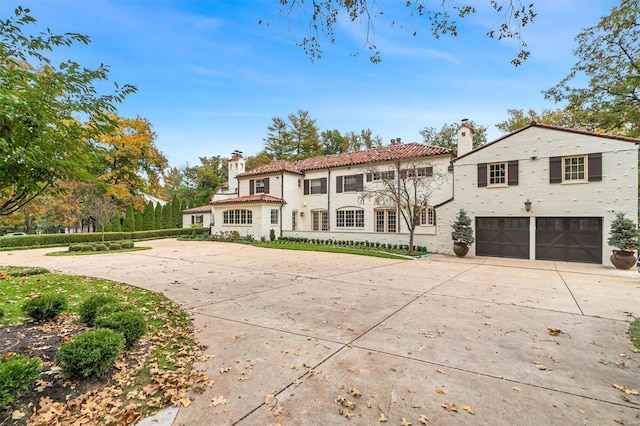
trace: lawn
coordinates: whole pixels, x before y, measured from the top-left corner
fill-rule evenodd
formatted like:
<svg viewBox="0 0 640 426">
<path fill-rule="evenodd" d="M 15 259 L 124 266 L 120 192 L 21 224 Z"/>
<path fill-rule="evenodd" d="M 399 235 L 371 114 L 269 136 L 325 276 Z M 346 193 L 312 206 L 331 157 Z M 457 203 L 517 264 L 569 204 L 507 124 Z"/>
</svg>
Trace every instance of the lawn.
<svg viewBox="0 0 640 426">
<path fill-rule="evenodd" d="M 190 319 L 177 305 L 161 294 L 106 280 L 52 273 L 40 268 L 1 267 L 0 272 L 0 346 L 2 356 L 12 353 L 41 357 L 44 368 L 37 380 L 30 385 L 28 391 L 16 399 L 11 407 L 0 414 L 0 424 L 133 424 L 149 414 L 170 405 L 185 406 L 191 402 L 186 395 L 189 389 L 203 390 L 209 384 L 208 378 L 192 370 L 193 363 L 202 356 L 202 348 L 198 346 Z M 63 377 L 53 358 L 60 344 L 73 339 L 74 335 L 87 329 L 78 319 L 78 309 L 83 300 L 94 294 L 106 294 L 118 298 L 121 302 L 136 307 L 144 316 L 149 330 L 136 345 L 115 362 L 114 366 L 102 377 L 85 379 L 74 379 Z M 69 309 L 55 320 L 41 323 L 28 322 L 20 307 L 28 298 L 45 293 L 65 294 L 69 303 Z"/>
</svg>

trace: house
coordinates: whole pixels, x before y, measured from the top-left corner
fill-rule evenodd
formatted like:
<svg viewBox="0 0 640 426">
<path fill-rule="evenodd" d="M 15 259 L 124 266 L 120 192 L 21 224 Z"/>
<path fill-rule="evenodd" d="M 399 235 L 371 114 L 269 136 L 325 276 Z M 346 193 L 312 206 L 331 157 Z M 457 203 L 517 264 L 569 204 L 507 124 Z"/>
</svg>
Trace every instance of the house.
<svg viewBox="0 0 640 426">
<path fill-rule="evenodd" d="M 464 120 L 458 131 L 458 157 L 445 148 L 415 143 L 402 143 L 399 138 L 383 148 L 310 158 L 293 162 L 282 159 L 246 172 L 242 153 L 234 152 L 229 163 L 229 182 L 215 194 L 210 205 L 184 211 L 185 226 L 201 221 L 206 226 L 206 213 L 211 212 L 210 225 L 212 234 L 233 230 L 243 235 L 269 238 L 271 231 L 277 236 L 376 242 L 391 244 L 407 244 L 409 233 L 401 211 L 387 200 L 367 196 L 391 180 L 400 184 L 421 178 L 439 183 L 427 189 L 429 196 L 420 215 L 414 235 L 414 244 L 426 247 L 430 252 L 452 253 L 451 224 L 460 208 L 464 208 L 472 218 L 476 240 L 469 255 L 601 263 L 609 264 L 608 230 L 617 210 L 635 218 L 638 210 L 638 148 L 640 140 L 534 123 L 473 150 L 473 130 Z"/>
<path fill-rule="evenodd" d="M 479 256 L 487 256 L 610 264 L 609 258 L 612 248 L 607 243 L 609 229 L 616 212 L 621 211 L 631 218 L 636 217 L 638 210 L 638 147 L 640 140 L 533 123 L 472 151 L 460 150 L 453 166 L 453 199 L 437 207 L 438 217 L 452 223 L 459 209 L 465 209 L 473 220 L 476 240 L 469 252 Z M 438 227 L 438 252 L 451 253 L 452 245 L 449 226 Z"/>
</svg>

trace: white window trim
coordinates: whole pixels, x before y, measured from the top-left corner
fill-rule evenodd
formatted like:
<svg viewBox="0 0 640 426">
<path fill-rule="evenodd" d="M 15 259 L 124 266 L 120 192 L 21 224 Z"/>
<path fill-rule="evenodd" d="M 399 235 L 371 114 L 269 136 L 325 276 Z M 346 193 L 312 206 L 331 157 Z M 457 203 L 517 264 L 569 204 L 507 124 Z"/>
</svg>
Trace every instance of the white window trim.
<svg viewBox="0 0 640 426">
<path fill-rule="evenodd" d="M 563 156 L 561 165 L 562 169 L 562 184 L 573 184 L 588 183 L 588 155 L 581 155 Z M 579 179 L 566 179 L 565 165 L 565 161 L 574 158 L 583 158 L 583 178 Z"/>
<path fill-rule="evenodd" d="M 429 206 L 424 208 L 423 208 L 420 213 L 420 226 L 430 227 L 434 227 L 435 210 L 433 207 Z"/>
<path fill-rule="evenodd" d="M 309 180 L 309 195 L 318 195 L 322 194 L 322 182 L 321 178 L 313 178 Z M 313 188 L 317 188 L 317 192 L 313 192 Z M 313 185 L 314 182 L 318 182 L 316 186 Z"/>
<path fill-rule="evenodd" d="M 501 187 L 508 187 L 508 162 L 494 162 L 487 164 L 487 187 L 494 187 L 492 188 Z M 498 165 L 504 165 L 504 182 L 500 183 L 491 183 L 491 166 L 495 166 Z"/>
<path fill-rule="evenodd" d="M 347 176 L 343 176 L 342 180 L 343 184 L 342 182 L 343 193 L 349 193 L 358 192 L 358 188 L 357 175 L 345 175 Z M 352 183 L 347 184 L 347 179 L 353 179 L 354 182 Z M 354 189 L 347 189 L 347 185 L 351 185 Z"/>
<path fill-rule="evenodd" d="M 336 229 L 355 229 L 360 230 L 364 229 L 365 225 L 364 209 L 360 208 L 345 208 L 341 208 L 336 210 Z M 347 221 L 346 212 L 353 211 L 354 213 L 354 226 L 346 226 Z M 342 226 L 339 225 L 338 214 L 345 211 L 344 225 Z M 357 218 L 358 212 L 362 212 L 362 226 L 357 226 Z"/>
</svg>

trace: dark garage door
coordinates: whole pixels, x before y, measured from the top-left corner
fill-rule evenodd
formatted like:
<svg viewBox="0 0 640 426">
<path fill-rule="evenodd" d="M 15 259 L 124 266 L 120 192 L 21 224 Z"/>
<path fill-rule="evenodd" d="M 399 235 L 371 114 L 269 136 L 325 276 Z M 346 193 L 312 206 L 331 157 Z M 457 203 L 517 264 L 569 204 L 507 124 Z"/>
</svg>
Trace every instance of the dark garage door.
<svg viewBox="0 0 640 426">
<path fill-rule="evenodd" d="M 481 256 L 486 256 L 529 259 L 529 243 L 530 239 L 529 226 L 529 218 L 489 217 L 478 217 L 476 220 L 476 255 Z"/>
<path fill-rule="evenodd" d="M 552 218 L 536 218 L 536 259 L 545 260 L 555 260 L 572 262 L 595 263 L 602 264 L 602 218 L 577 218 L 556 217 Z"/>
</svg>

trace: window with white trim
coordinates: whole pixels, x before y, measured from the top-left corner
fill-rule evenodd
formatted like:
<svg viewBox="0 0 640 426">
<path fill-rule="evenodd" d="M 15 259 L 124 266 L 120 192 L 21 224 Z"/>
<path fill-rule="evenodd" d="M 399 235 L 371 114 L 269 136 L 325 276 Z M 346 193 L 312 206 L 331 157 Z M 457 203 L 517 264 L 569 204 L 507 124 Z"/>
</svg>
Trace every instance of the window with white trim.
<svg viewBox="0 0 640 426">
<path fill-rule="evenodd" d="M 351 209 L 347 210 L 340 210 L 336 211 L 336 227 L 341 228 L 364 228 L 364 210 L 360 209 Z"/>
<path fill-rule="evenodd" d="M 433 167 L 429 166 L 430 167 L 424 167 L 410 168 L 406 170 L 406 177 L 409 178 L 422 177 L 433 176 Z"/>
<path fill-rule="evenodd" d="M 255 180 L 255 192 L 256 194 L 261 193 L 265 193 L 265 183 L 264 179 L 257 179 L 259 180 Z"/>
<path fill-rule="evenodd" d="M 312 194 L 321 194 L 322 192 L 322 180 L 320 179 L 311 179 L 309 183 L 309 193 Z"/>
<path fill-rule="evenodd" d="M 435 225 L 435 209 L 432 207 L 428 207 L 421 210 L 420 225 L 425 226 L 425 225 L 429 225 L 431 226 Z"/>
<path fill-rule="evenodd" d="M 279 210 L 277 209 L 271 209 L 270 215 L 271 217 L 271 225 L 277 225 L 279 222 Z"/>
<path fill-rule="evenodd" d="M 376 209 L 375 212 L 376 223 L 375 224 L 375 231 L 380 232 L 393 233 L 398 232 L 397 221 L 397 211 L 394 209 Z"/>
<path fill-rule="evenodd" d="M 563 181 L 584 181 L 586 176 L 585 172 L 586 170 L 585 163 L 586 165 L 585 157 L 587 156 L 581 155 L 582 156 L 563 157 L 564 172 L 563 175 Z"/>
<path fill-rule="evenodd" d="M 505 185 L 507 182 L 507 163 L 503 162 L 501 163 L 492 163 L 488 165 L 488 182 L 489 186 L 494 185 Z"/>
<path fill-rule="evenodd" d="M 351 175 L 349 176 L 344 176 L 343 179 L 343 192 L 354 192 L 358 191 L 358 185 L 357 176 L 355 175 Z"/>
<path fill-rule="evenodd" d="M 328 211 L 312 211 L 312 231 L 328 231 L 329 227 L 328 226 Z"/>
<path fill-rule="evenodd" d="M 223 224 L 252 224 L 252 211 L 244 209 L 236 209 L 232 210 L 228 210 L 223 212 Z"/>
<path fill-rule="evenodd" d="M 391 180 L 393 180 L 395 176 L 395 171 L 391 170 L 392 171 L 378 172 L 373 172 L 372 175 L 372 181 Z"/>
</svg>

